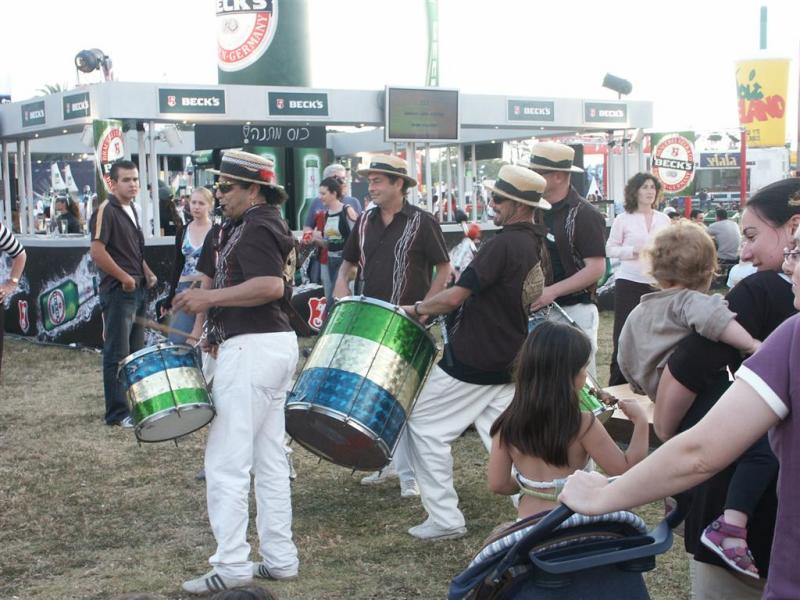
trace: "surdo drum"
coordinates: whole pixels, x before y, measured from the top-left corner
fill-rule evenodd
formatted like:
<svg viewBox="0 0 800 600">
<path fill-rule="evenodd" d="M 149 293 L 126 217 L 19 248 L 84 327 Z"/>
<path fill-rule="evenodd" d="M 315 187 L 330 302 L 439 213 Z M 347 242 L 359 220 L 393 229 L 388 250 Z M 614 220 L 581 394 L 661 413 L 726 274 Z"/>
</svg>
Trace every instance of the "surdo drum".
<svg viewBox="0 0 800 600">
<path fill-rule="evenodd" d="M 379 300 L 363 297 L 346 297 L 334 306 L 315 346 L 287 399 L 286 408 L 286 431 L 300 444 L 315 454 L 336 464 L 354 469 L 371 470 L 380 469 L 389 463 L 396 444 L 435 359 L 437 348 L 431 335 L 418 323 L 410 318 L 398 307 Z"/>
</svg>

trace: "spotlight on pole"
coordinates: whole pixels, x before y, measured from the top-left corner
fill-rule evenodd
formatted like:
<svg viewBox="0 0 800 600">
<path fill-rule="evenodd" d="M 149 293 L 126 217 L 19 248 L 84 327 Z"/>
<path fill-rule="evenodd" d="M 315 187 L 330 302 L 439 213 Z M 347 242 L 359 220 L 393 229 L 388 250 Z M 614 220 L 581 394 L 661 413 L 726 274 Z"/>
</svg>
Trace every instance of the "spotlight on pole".
<svg viewBox="0 0 800 600">
<path fill-rule="evenodd" d="M 113 79 L 112 66 L 111 58 L 98 48 L 87 49 L 80 51 L 75 57 L 74 61 L 77 71 L 85 73 L 91 73 L 96 70 L 101 69 L 105 80 L 109 81 Z"/>
<path fill-rule="evenodd" d="M 629 95 L 632 91 L 632 83 L 625 79 L 613 75 L 608 72 L 603 79 L 602 86 L 613 91 L 617 92 L 620 98 L 623 95 Z"/>
</svg>

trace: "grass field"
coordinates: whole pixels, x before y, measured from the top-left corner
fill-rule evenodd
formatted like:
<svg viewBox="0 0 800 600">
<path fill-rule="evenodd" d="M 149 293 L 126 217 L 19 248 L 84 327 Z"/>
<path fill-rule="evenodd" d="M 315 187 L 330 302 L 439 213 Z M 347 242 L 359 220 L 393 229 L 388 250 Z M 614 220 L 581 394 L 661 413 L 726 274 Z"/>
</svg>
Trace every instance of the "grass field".
<svg viewBox="0 0 800 600">
<path fill-rule="evenodd" d="M 180 582 L 205 572 L 215 544 L 206 518 L 204 485 L 193 479 L 201 465 L 205 432 L 194 433 L 177 446 L 167 443 L 138 446 L 132 433 L 103 425 L 101 356 L 94 352 L 39 346 L 17 340 L 7 340 L 0 392 L 0 599 L 34 600 L 136 598 L 136 594 L 149 593 L 148 598 L 178 599 L 188 597 L 180 592 Z M 449 580 L 467 564 L 493 526 L 515 516 L 509 500 L 489 494 L 485 482 L 486 454 L 475 433 L 468 433 L 454 445 L 456 484 L 469 531 L 465 539 L 422 544 L 405 532 L 426 517 L 418 499 L 401 499 L 395 483 L 367 489 L 358 484 L 361 475 L 323 462 L 295 446 L 295 464 L 300 478 L 293 484 L 294 532 L 301 557 L 300 577 L 294 581 L 274 583 L 268 587 L 281 598 L 303 600 L 444 598 Z M 646 575 L 652 597 L 659 600 L 689 598 L 688 567 L 679 537 L 671 552 L 659 558 L 657 570 Z M 602 314 L 599 365 L 602 382 L 607 379 L 611 313 Z M 650 525 L 662 516 L 661 504 L 652 504 L 639 511 Z"/>
</svg>

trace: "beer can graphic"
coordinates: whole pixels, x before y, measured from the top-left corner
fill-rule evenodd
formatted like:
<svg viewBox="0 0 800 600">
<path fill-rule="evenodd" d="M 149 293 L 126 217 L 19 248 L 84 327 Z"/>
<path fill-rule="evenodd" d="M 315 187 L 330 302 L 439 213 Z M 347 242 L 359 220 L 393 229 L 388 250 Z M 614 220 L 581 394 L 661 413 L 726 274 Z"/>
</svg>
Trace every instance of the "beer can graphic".
<svg viewBox="0 0 800 600">
<path fill-rule="evenodd" d="M 81 305 L 93 298 L 97 293 L 97 278 L 93 277 L 83 282 L 77 282 L 69 277 L 56 286 L 49 289 L 39 295 L 39 305 L 43 326 L 47 332 L 73 320 L 77 315 Z"/>
</svg>

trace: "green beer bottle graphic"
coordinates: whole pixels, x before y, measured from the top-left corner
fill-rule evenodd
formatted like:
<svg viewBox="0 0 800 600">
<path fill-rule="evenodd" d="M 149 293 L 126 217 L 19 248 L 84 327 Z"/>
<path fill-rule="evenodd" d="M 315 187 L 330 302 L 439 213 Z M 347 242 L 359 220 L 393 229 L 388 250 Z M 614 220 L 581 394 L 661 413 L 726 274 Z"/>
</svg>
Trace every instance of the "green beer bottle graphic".
<svg viewBox="0 0 800 600">
<path fill-rule="evenodd" d="M 92 277 L 85 285 L 79 287 L 79 283 L 71 279 L 67 279 L 58 285 L 39 295 L 40 312 L 42 316 L 42 322 L 46 331 L 50 331 L 74 319 L 78 312 L 80 306 L 96 295 L 97 291 L 96 277 Z"/>
</svg>

